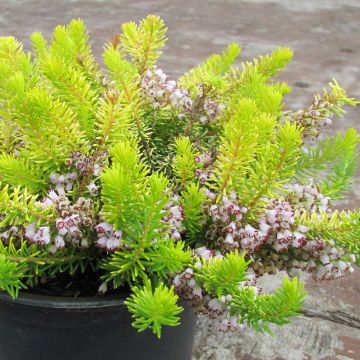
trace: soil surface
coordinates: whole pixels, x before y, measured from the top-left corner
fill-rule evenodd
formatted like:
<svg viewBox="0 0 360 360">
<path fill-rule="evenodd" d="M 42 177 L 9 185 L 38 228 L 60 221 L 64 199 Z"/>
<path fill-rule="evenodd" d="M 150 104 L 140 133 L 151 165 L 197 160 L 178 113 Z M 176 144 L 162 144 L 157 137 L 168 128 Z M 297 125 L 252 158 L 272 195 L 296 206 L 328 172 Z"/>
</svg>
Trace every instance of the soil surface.
<svg viewBox="0 0 360 360">
<path fill-rule="evenodd" d="M 83 274 L 78 272 L 70 278 L 68 273 L 62 273 L 54 277 L 44 277 L 39 280 L 36 286 L 21 291 L 33 294 L 49 296 L 56 296 L 77 298 L 78 297 L 90 297 L 99 296 L 99 288 L 101 284 L 100 278 L 102 274 L 95 272 L 89 270 Z M 107 295 L 111 295 L 115 293 L 120 293 L 125 292 L 129 289 L 119 289 L 116 292 L 112 289 L 108 289 Z"/>
<path fill-rule="evenodd" d="M 305 0 L 301 1 L 281 0 L 76 0 L 63 1 L 55 0 L 0 1 L 0 35 L 14 35 L 28 46 L 30 32 L 41 31 L 48 35 L 56 24 L 68 22 L 73 17 L 82 17 L 88 24 L 96 55 L 101 59 L 102 44 L 112 38 L 123 21 L 137 21 L 148 14 L 157 14 L 163 17 L 169 28 L 169 41 L 159 65 L 167 74 L 175 78 L 214 52 L 218 52 L 229 42 L 238 42 L 243 46 L 241 61 L 269 52 L 281 45 L 289 46 L 295 50 L 294 61 L 281 76 L 294 90 L 287 98 L 288 108 L 298 109 L 311 101 L 313 93 L 319 91 L 333 78 L 337 78 L 353 97 L 360 98 L 360 0 Z M 274 337 L 256 334 L 248 330 L 240 334 L 219 334 L 206 319 L 200 319 L 192 360 L 253 360 L 352 359 L 360 359 L 360 271 L 356 270 L 354 274 L 347 276 L 344 280 L 325 283 L 321 285 L 308 281 L 309 296 L 306 305 L 305 316 L 296 319 L 290 326 L 274 329 Z M 342 131 L 350 125 L 360 130 L 360 109 L 349 109 L 346 119 L 335 121 L 329 132 Z M 348 200 L 338 204 L 345 208 L 355 208 L 360 206 L 360 175 L 359 171 Z M 278 277 L 269 283 L 276 284 Z"/>
</svg>

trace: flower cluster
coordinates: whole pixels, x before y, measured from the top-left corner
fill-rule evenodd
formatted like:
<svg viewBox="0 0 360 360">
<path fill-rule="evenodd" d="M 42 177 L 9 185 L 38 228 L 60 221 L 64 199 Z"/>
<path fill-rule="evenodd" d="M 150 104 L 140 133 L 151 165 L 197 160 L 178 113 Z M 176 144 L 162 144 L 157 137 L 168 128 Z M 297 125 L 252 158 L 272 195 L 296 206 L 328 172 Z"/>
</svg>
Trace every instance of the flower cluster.
<svg viewBox="0 0 360 360">
<path fill-rule="evenodd" d="M 179 197 L 175 195 L 171 197 L 171 201 L 166 204 L 163 210 L 169 213 L 162 218 L 162 222 L 167 224 L 167 232 L 169 236 L 175 240 L 181 240 L 181 231 L 183 230 L 182 223 L 184 216 L 184 212 L 183 208 L 180 204 Z"/>
<path fill-rule="evenodd" d="M 310 138 L 316 138 L 319 136 L 320 128 L 331 124 L 332 122 L 331 118 L 332 114 L 330 110 L 333 105 L 326 98 L 316 97 L 313 102 L 308 108 L 298 111 L 293 114 L 292 119 L 301 125 L 304 129 L 304 135 Z"/>
<path fill-rule="evenodd" d="M 74 182 L 77 178 L 78 176 L 76 172 L 72 172 L 63 174 L 56 173 L 52 173 L 50 176 L 50 180 L 53 185 L 55 185 L 54 188 L 58 193 L 65 194 L 65 192 L 71 191 L 73 188 Z"/>
<path fill-rule="evenodd" d="M 55 207 L 59 216 L 56 221 L 56 228 L 58 231 L 57 238 L 59 243 L 61 244 L 63 240 L 77 246 L 88 247 L 88 237 L 84 232 L 95 225 L 95 217 L 91 199 L 80 197 L 72 205 L 68 198 L 62 197 L 54 198 L 54 193 L 51 201 L 54 201 Z"/>
<path fill-rule="evenodd" d="M 195 162 L 198 164 L 199 168 L 195 170 L 195 174 L 198 178 L 200 182 L 200 183 L 204 184 L 203 183 L 207 182 L 212 173 L 212 169 L 210 167 L 211 163 L 212 165 L 213 160 L 210 154 L 208 153 L 204 153 L 206 154 L 199 155 L 195 157 Z"/>
<path fill-rule="evenodd" d="M 260 276 L 266 273 L 273 274 L 280 270 L 286 270 L 289 275 L 293 276 L 297 276 L 300 270 L 310 273 L 316 281 L 336 279 L 342 277 L 345 272 L 352 272 L 355 259 L 353 255 L 346 254 L 343 250 L 336 247 L 332 241 L 327 245 L 323 239 L 315 239 L 313 240 L 308 240 L 305 246 L 297 249 L 291 249 L 291 252 L 276 252 L 271 248 L 263 248 L 254 255 L 254 260 L 252 267 L 258 276 Z"/>
<path fill-rule="evenodd" d="M 42 207 L 54 206 L 58 217 L 55 222 L 54 226 L 44 226 L 38 227 L 36 222 L 32 223 L 25 227 L 25 237 L 30 241 L 45 246 L 51 244 L 49 251 L 54 252 L 65 247 L 66 243 L 73 246 L 79 246 L 85 248 L 89 246 L 88 230 L 93 228 L 95 222 L 95 218 L 92 201 L 83 197 L 78 198 L 72 205 L 68 197 L 61 193 L 51 190 L 42 202 Z"/>
<path fill-rule="evenodd" d="M 238 248 L 245 250 L 249 253 L 253 253 L 265 244 L 269 245 L 277 252 L 287 251 L 291 248 L 298 248 L 306 244 L 306 233 L 308 229 L 304 226 L 295 224 L 295 213 L 294 209 L 288 202 L 278 199 L 271 199 L 262 217 L 259 218 L 257 226 L 243 222 L 243 215 L 248 210 L 237 203 L 236 194 L 232 194 L 232 198 L 231 202 L 227 197 L 223 197 L 221 205 L 214 204 L 210 206 L 208 211 L 212 219 L 212 223 L 209 227 L 207 234 L 210 240 L 216 240 L 222 249 L 226 251 Z"/>
<path fill-rule="evenodd" d="M 221 314 L 218 307 L 216 310 L 215 301 L 211 301 L 210 297 L 206 295 L 201 286 L 196 281 L 194 273 L 194 269 L 188 268 L 180 274 L 175 275 L 173 282 L 177 292 L 181 297 L 190 302 L 193 307 L 200 313 L 204 313 L 207 309 L 207 312 L 210 316 L 211 310 L 213 310 L 213 316 Z M 212 258 L 222 259 L 223 255 L 218 251 L 212 250 L 205 247 L 199 247 L 194 252 L 194 256 L 197 261 L 195 265 L 197 267 L 202 267 L 201 259 L 209 261 Z"/>
<path fill-rule="evenodd" d="M 88 177 L 95 176 L 95 177 L 99 176 L 104 169 L 107 157 L 107 153 L 102 153 L 95 156 L 87 156 L 79 152 L 75 152 L 67 161 L 67 165 L 75 167 L 78 172 L 83 176 Z"/>
<path fill-rule="evenodd" d="M 2 242 L 7 242 L 11 237 L 15 237 L 21 234 L 20 228 L 19 227 L 14 225 L 14 226 L 9 227 L 8 229 L 2 232 L 0 232 L 0 240 L 4 241 Z"/>
<path fill-rule="evenodd" d="M 188 268 L 180 274 L 176 275 L 173 281 L 177 293 L 184 299 L 190 302 L 193 307 L 197 308 L 201 306 L 203 297 L 203 292 L 201 288 L 197 283 L 194 277 L 194 271 L 192 268 Z"/>
<path fill-rule="evenodd" d="M 215 119 L 222 114 L 225 107 L 224 105 L 220 104 L 214 100 L 207 97 L 207 94 L 210 88 L 202 82 L 197 85 L 197 99 L 196 104 L 197 108 L 196 110 L 203 114 L 199 119 L 202 124 L 213 123 L 217 120 Z"/>
<path fill-rule="evenodd" d="M 87 156 L 80 152 L 76 152 L 67 160 L 66 164 L 70 167 L 75 167 L 76 171 L 61 174 L 59 173 L 54 173 L 50 174 L 50 182 L 54 185 L 54 189 L 58 194 L 63 195 L 67 192 L 73 190 L 75 181 L 80 177 L 83 178 L 90 178 L 99 176 L 103 170 L 105 166 L 106 158 L 106 153 L 101 154 L 95 157 Z M 89 191 L 90 195 L 98 195 L 98 187 L 94 181 L 89 181 L 88 185 L 86 185 Z"/>
<path fill-rule="evenodd" d="M 155 68 L 151 70 L 147 70 L 142 79 L 141 85 L 143 93 L 149 100 L 151 104 L 154 108 L 160 108 L 169 105 L 181 111 L 179 112 L 190 112 L 193 106 L 193 102 L 188 92 L 177 87 L 176 81 L 171 80 L 167 82 L 167 76 L 161 69 Z"/>
<path fill-rule="evenodd" d="M 39 244 L 44 246 L 49 244 L 51 240 L 51 233 L 50 228 L 49 226 L 45 226 L 37 227 L 36 223 L 32 223 L 25 227 L 25 237 L 32 242 Z"/>
<path fill-rule="evenodd" d="M 235 249 L 240 247 L 244 249 L 250 249 L 250 247 L 256 247 L 254 242 L 252 245 L 247 241 L 248 233 L 251 232 L 250 225 L 245 229 L 242 224 L 243 216 L 247 211 L 247 208 L 241 206 L 238 202 L 236 193 L 231 193 L 230 198 L 223 196 L 221 204 L 212 204 L 205 209 L 212 220 L 212 222 L 209 226 L 206 235 L 209 240 L 217 242 L 220 247 L 226 251 Z M 207 189 L 206 193 L 210 198 L 214 199 L 214 194 Z M 255 239 L 256 234 L 254 232 L 251 236 Z"/>
<path fill-rule="evenodd" d="M 189 90 L 179 88 L 176 81 L 172 80 L 167 80 L 167 75 L 160 69 L 155 67 L 146 71 L 142 79 L 141 84 L 142 91 L 154 108 L 158 109 L 169 105 L 178 111 L 180 119 L 189 113 L 195 113 L 201 124 L 214 123 L 217 117 L 223 112 L 224 106 L 211 99 L 206 98 L 206 93 L 204 90 L 204 84 L 199 84 L 197 88 L 197 93 L 193 100 Z"/>
<path fill-rule="evenodd" d="M 243 326 L 237 317 L 232 316 L 230 312 L 232 297 L 230 294 L 216 298 L 209 296 L 196 280 L 193 268 L 187 268 L 186 270 L 174 277 L 173 283 L 175 287 L 175 291 L 184 299 L 190 303 L 198 314 L 204 315 L 217 320 L 219 330 L 225 332 L 236 331 Z M 219 251 L 211 250 L 205 247 L 196 248 L 194 255 L 198 260 L 195 265 L 197 268 L 202 266 L 200 258 L 207 261 L 213 258 L 222 259 L 223 257 Z M 239 288 L 252 286 L 257 294 L 261 290 L 255 286 L 256 282 L 256 277 L 250 273 L 247 281 L 239 283 Z"/>
<path fill-rule="evenodd" d="M 109 252 L 111 252 L 117 250 L 122 244 L 121 240 L 122 238 L 122 232 L 121 230 L 117 231 L 115 231 L 112 225 L 106 222 L 102 222 L 94 227 L 97 234 L 98 238 L 96 242 L 98 246 L 105 249 Z"/>
<path fill-rule="evenodd" d="M 230 295 L 224 296 L 219 299 L 210 297 L 198 284 L 195 279 L 193 269 L 187 268 L 183 273 L 176 275 L 173 281 L 177 294 L 189 302 L 198 314 L 204 315 L 217 320 L 219 330 L 228 332 L 240 329 L 239 318 L 231 316 L 227 309 L 227 304 L 232 299 Z"/>
<path fill-rule="evenodd" d="M 221 115 L 222 114 L 225 107 L 215 101 L 210 99 L 206 99 L 203 104 L 203 108 L 205 112 L 205 114 L 204 115 L 200 117 L 200 122 L 203 124 L 210 123 L 214 123 L 217 117 Z"/>
<path fill-rule="evenodd" d="M 259 225 L 268 230 L 268 238 L 265 242 L 271 246 L 256 253 L 257 262 L 254 264 L 254 268 L 258 274 L 269 273 L 275 273 L 277 270 L 286 269 L 290 275 L 294 275 L 300 270 L 312 273 L 315 280 L 327 280 L 341 277 L 347 271 L 352 271 L 351 263 L 354 262 L 353 256 L 345 254 L 343 250 L 336 248 L 334 242 L 330 241 L 328 244 L 322 239 L 311 239 L 307 236 L 308 228 L 304 226 L 295 223 L 295 212 L 293 207 L 287 202 L 283 200 L 273 199 L 269 202 L 268 207 L 264 215 L 259 221 Z"/>
<path fill-rule="evenodd" d="M 353 272 L 353 264 L 356 258 L 352 255 L 347 255 L 342 249 L 338 249 L 332 240 L 329 244 L 325 244 L 322 240 L 312 240 L 314 241 L 309 241 L 305 250 L 308 251 L 310 258 L 307 263 L 307 271 L 313 270 L 314 277 L 316 281 L 336 279 L 342 277 L 346 271 Z M 319 249 L 318 243 L 323 242 L 322 249 Z"/>
<path fill-rule="evenodd" d="M 317 213 L 330 210 L 329 206 L 330 204 L 330 198 L 325 196 L 321 194 L 318 187 L 312 184 L 303 185 L 296 183 L 288 184 L 284 187 L 289 191 L 287 199 L 295 209 L 301 212 L 305 210 L 309 212 L 315 212 Z"/>
<path fill-rule="evenodd" d="M 223 252 L 239 248 L 252 255 L 255 261 L 250 265 L 258 276 L 267 273 L 272 274 L 284 269 L 291 275 L 295 275 L 299 269 L 311 273 L 316 280 L 323 280 L 341 277 L 347 271 L 352 271 L 353 257 L 346 254 L 332 243 L 328 244 L 323 239 L 307 239 L 308 227 L 296 223 L 295 207 L 285 200 L 275 199 L 269 199 L 267 207 L 263 214 L 257 221 L 257 226 L 244 223 L 243 215 L 247 210 L 237 202 L 236 194 L 231 194 L 230 198 L 224 197 L 221 204 L 211 204 L 207 210 L 212 220 L 206 235 L 210 241 L 215 241 Z M 306 207 L 314 210 L 320 200 L 324 200 L 315 187 L 293 187 L 302 195 L 292 199 L 297 199 L 296 205 L 307 199 Z M 212 198 L 213 193 L 207 190 L 208 196 Z M 327 209 L 327 202 L 323 205 L 323 210 Z"/>
<path fill-rule="evenodd" d="M 294 209 L 287 201 L 278 199 L 270 199 L 267 208 L 264 213 L 264 216 L 258 220 L 259 226 L 267 235 L 267 243 L 271 245 L 273 249 L 279 252 L 283 251 L 287 251 L 291 248 L 298 248 L 304 246 L 306 243 L 306 237 L 305 235 L 308 230 L 308 228 L 304 226 L 295 224 L 295 213 Z"/>
</svg>

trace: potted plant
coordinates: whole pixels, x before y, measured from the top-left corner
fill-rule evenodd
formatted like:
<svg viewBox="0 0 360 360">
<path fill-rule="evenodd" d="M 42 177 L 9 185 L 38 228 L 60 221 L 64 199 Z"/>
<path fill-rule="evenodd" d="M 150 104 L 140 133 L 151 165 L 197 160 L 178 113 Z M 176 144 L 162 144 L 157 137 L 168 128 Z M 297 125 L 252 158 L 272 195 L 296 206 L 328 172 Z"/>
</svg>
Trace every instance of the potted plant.
<svg viewBox="0 0 360 360">
<path fill-rule="evenodd" d="M 348 129 L 344 135 L 323 138 L 322 128 L 330 123 L 331 115 L 343 115 L 342 106 L 356 104 L 335 81 L 306 109 L 299 111 L 283 111 L 282 99 L 290 90 L 286 84 L 272 80 L 292 58 L 292 51 L 284 47 L 239 68 L 234 65 L 241 47 L 231 43 L 221 55 L 214 55 L 176 81 L 170 81 L 156 63 L 166 40 L 164 22 L 156 16 L 149 16 L 138 24 L 131 22 L 123 25 L 121 34 L 104 46 L 104 70 L 95 63 L 84 22 L 75 19 L 66 26 L 57 26 L 49 43 L 40 33 L 32 33 L 33 54 L 24 52 L 21 44 L 13 37 L 0 37 L 0 293 L 0 359 L 119 359 L 190 359 L 196 317 L 190 309 L 214 318 L 222 331 L 233 331 L 245 325 L 262 332 L 270 330 L 269 323 L 283 325 L 300 312 L 305 293 L 296 276 L 299 270 L 310 272 L 316 280 L 336 278 L 351 270 L 359 251 L 359 210 L 337 212 L 330 204 L 346 191 L 356 167 L 356 146 L 360 138 L 354 129 Z M 273 294 L 265 294 L 255 285 L 258 277 L 284 270 L 290 275 Z"/>
</svg>

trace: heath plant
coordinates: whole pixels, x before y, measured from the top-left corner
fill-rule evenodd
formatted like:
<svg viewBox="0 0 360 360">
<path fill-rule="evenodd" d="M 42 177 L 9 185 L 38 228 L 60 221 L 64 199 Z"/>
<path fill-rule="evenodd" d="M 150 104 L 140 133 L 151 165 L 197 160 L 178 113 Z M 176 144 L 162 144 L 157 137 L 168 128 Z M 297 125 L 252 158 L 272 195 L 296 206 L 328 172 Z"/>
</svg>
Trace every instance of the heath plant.
<svg viewBox="0 0 360 360">
<path fill-rule="evenodd" d="M 183 307 L 180 298 L 190 303 L 196 312 L 217 319 L 221 331 L 233 331 L 243 326 L 250 326 L 259 331 L 270 331 L 270 323 L 283 325 L 300 312 L 306 294 L 296 276 L 301 271 L 309 272 L 317 281 L 342 277 L 359 258 L 360 210 L 340 211 L 333 208 L 333 201 L 345 196 L 356 168 L 359 136 L 354 128 L 328 137 L 322 131 L 332 120 L 344 114 L 343 105 L 356 105 L 334 79 L 327 89 L 316 95 L 311 105 L 300 111 L 283 111 L 283 97 L 291 90 L 286 84 L 273 80 L 293 57 L 290 48 L 280 48 L 266 56 L 235 66 L 241 47 L 231 43 L 220 55 L 213 55 L 175 81 L 169 79 L 156 64 L 166 41 L 166 27 L 158 16 L 149 16 L 139 23 L 125 23 L 120 34 L 104 46 L 102 69 L 94 60 L 85 24 L 80 20 L 72 20 L 68 25 L 56 27 L 49 42 L 40 32 L 31 34 L 32 52 L 25 52 L 21 43 L 11 36 L 0 39 L 0 288 L 16 298 L 20 291 L 42 293 L 43 287 L 62 297 L 71 283 L 80 278 L 83 286 L 74 290 L 73 296 L 93 291 L 93 295 L 128 291 L 127 306 L 134 319 L 133 325 L 141 331 L 149 328 L 160 337 L 162 326 L 179 324 Z M 263 293 L 256 284 L 260 276 L 286 271 L 288 276 L 272 294 Z"/>
</svg>

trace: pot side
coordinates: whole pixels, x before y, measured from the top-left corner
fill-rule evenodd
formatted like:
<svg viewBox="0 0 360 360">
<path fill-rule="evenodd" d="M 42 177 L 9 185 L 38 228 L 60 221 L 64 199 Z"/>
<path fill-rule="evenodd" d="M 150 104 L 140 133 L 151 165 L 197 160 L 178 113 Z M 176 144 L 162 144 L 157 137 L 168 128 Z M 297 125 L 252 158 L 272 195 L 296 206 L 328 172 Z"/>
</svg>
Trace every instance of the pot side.
<svg viewBox="0 0 360 360">
<path fill-rule="evenodd" d="M 163 328 L 161 340 L 157 338 L 150 330 L 140 333 L 131 326 L 132 318 L 123 302 L 127 295 L 86 298 L 63 298 L 24 294 L 14 301 L 8 294 L 0 293 L 0 360 L 65 360 L 69 359 L 86 360 L 190 360 L 191 356 L 196 324 L 196 317 L 191 308 L 185 303 L 180 326 Z"/>
</svg>

